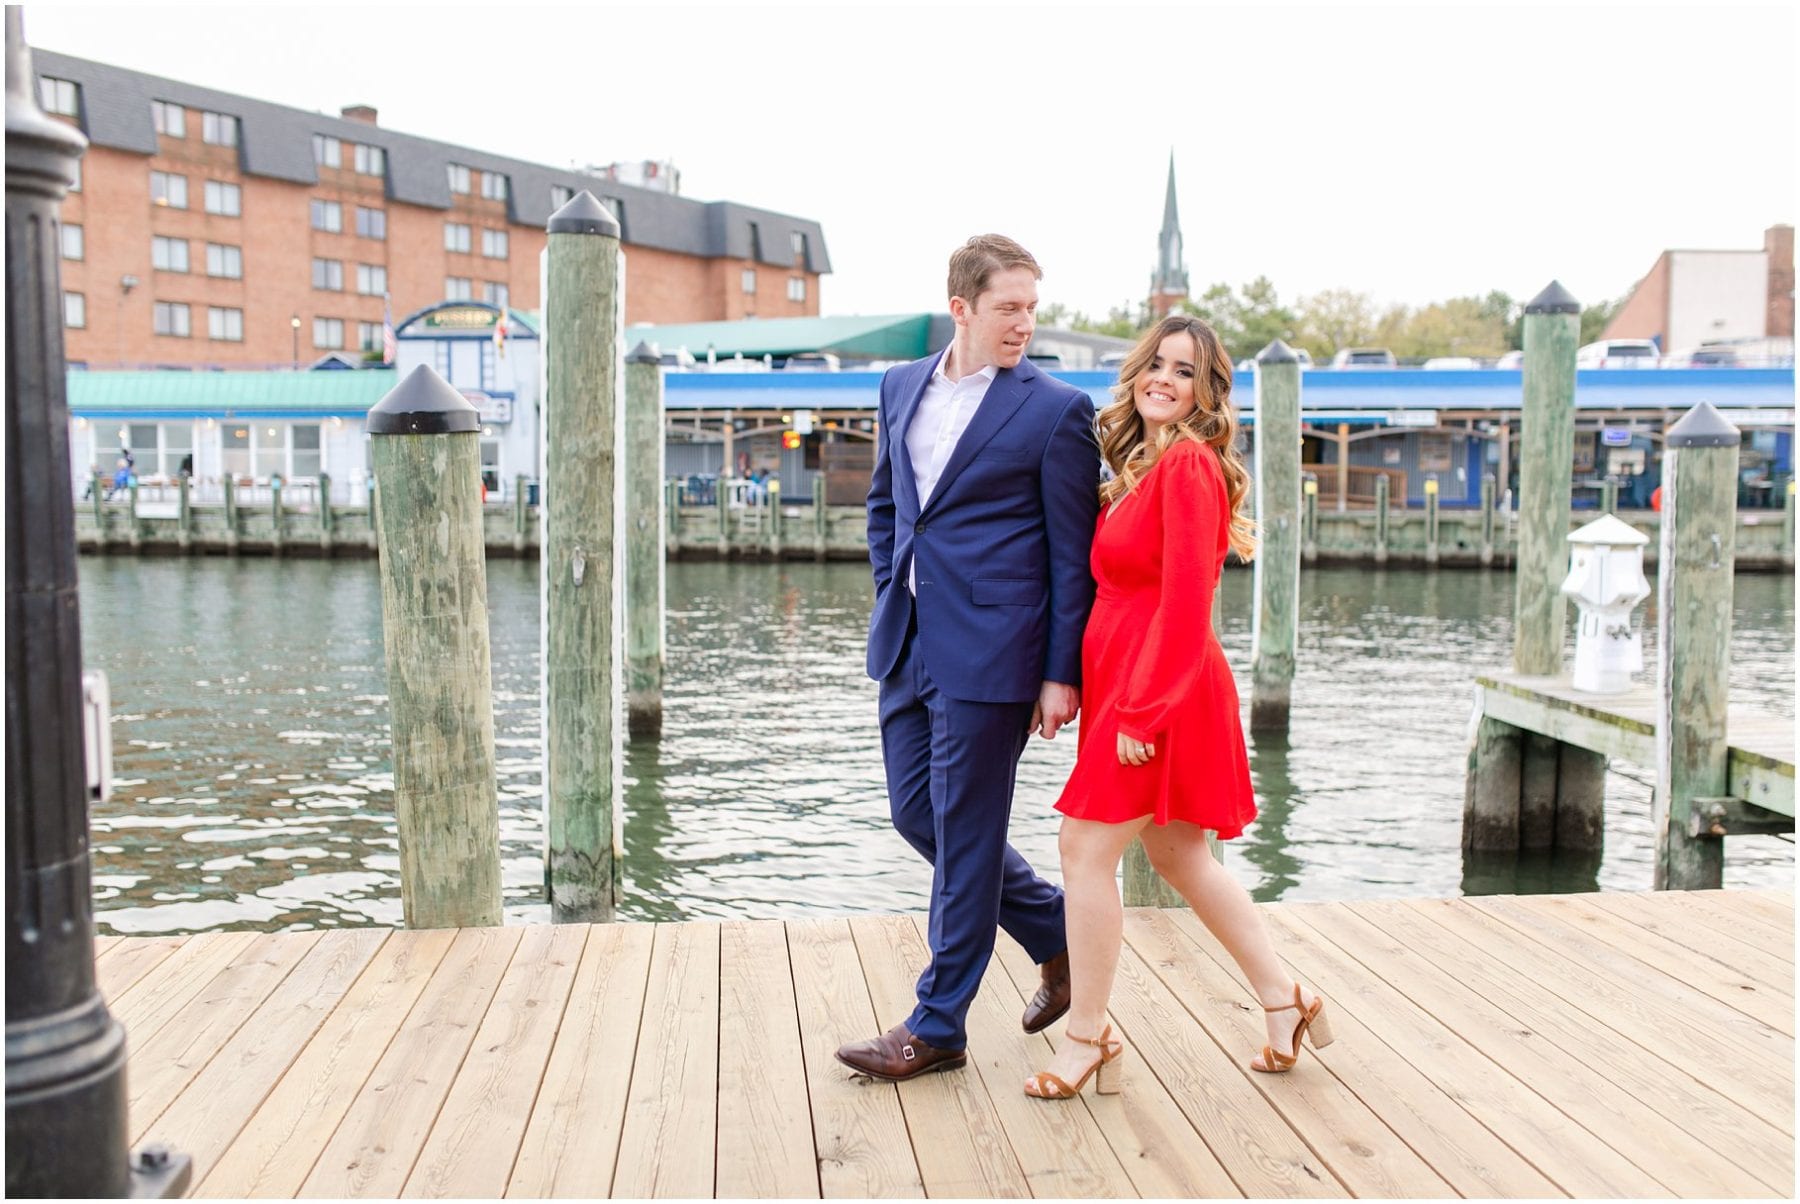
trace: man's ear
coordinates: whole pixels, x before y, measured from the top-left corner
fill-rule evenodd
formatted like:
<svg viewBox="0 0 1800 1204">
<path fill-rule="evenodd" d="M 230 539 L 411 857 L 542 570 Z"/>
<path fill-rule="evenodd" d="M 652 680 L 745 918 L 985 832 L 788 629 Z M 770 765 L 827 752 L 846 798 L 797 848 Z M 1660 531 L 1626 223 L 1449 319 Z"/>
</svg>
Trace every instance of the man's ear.
<svg viewBox="0 0 1800 1204">
<path fill-rule="evenodd" d="M 960 296 L 954 296 L 950 298 L 949 307 L 950 314 L 958 326 L 966 325 L 973 312 L 973 308 L 968 301 Z"/>
</svg>

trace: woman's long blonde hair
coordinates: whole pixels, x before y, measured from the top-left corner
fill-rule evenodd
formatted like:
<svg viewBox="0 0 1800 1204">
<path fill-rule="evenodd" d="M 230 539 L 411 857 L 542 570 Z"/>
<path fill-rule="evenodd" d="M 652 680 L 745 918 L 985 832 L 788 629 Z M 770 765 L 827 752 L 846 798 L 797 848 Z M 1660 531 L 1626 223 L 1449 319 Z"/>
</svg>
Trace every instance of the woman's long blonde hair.
<svg viewBox="0 0 1800 1204">
<path fill-rule="evenodd" d="M 1143 336 L 1124 361 L 1112 400 L 1098 415 L 1097 426 L 1101 455 L 1115 476 L 1100 487 L 1101 505 L 1109 505 L 1132 491 L 1166 451 L 1178 441 L 1190 439 L 1213 446 L 1222 468 L 1229 502 L 1229 544 L 1242 560 L 1251 559 L 1257 546 L 1256 524 L 1242 509 L 1249 485 L 1249 474 L 1237 446 L 1238 423 L 1230 398 L 1234 370 L 1229 355 L 1213 329 L 1203 320 L 1187 315 L 1169 315 Z M 1134 402 L 1135 383 L 1154 361 L 1163 340 L 1174 334 L 1188 334 L 1196 344 L 1195 408 L 1185 419 L 1163 426 L 1153 444 L 1146 444 L 1144 424 Z"/>
</svg>

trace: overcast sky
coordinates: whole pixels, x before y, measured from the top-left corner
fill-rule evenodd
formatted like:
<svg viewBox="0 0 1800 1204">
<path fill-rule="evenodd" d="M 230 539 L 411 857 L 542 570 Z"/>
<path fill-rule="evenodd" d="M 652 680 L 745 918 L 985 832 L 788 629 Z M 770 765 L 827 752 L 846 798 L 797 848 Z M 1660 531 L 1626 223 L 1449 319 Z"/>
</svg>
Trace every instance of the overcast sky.
<svg viewBox="0 0 1800 1204">
<path fill-rule="evenodd" d="M 947 252 L 969 234 L 994 229 L 1022 240 L 1044 264 L 1043 298 L 1095 313 L 1147 293 L 1172 149 L 1192 286 L 1269 276 L 1284 298 L 1340 286 L 1411 304 L 1498 288 L 1524 299 L 1557 276 L 1584 302 L 1621 296 L 1666 248 L 1760 248 L 1765 226 L 1795 221 L 1796 19 L 1790 7 L 1407 7 L 850 6 L 537 8 L 493 2 L 484 6 L 25 6 L 26 39 L 46 48 L 333 115 L 353 101 L 376 105 L 382 126 L 557 166 L 650 158 L 674 161 L 687 196 L 738 201 L 819 220 L 835 269 L 821 287 L 824 314 L 940 309 Z"/>
</svg>

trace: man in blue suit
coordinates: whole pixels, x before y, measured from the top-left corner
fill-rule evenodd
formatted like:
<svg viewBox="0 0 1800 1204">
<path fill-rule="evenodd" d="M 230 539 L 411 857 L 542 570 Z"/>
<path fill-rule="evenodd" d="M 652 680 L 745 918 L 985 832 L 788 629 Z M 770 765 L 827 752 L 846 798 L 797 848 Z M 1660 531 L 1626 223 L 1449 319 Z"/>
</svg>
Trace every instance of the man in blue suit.
<svg viewBox="0 0 1800 1204">
<path fill-rule="evenodd" d="M 836 1056 L 855 1071 L 896 1081 L 966 1063 L 966 1015 L 992 954 L 997 926 L 1006 930 L 1042 968 L 1043 982 L 1022 1019 L 1027 1032 L 1037 1032 L 1068 1010 L 1068 979 L 1062 891 L 1039 877 L 1006 840 L 1016 765 L 1031 732 L 1050 738 L 1079 711 L 1080 646 L 1093 595 L 1088 556 L 1096 518 L 1099 460 L 1089 396 L 1038 371 L 1023 355 L 1034 330 L 1040 268 L 1024 247 L 1000 235 L 973 238 L 951 256 L 948 286 L 955 336 L 945 352 L 888 371 L 880 389 L 878 446 L 868 501 L 868 531 L 876 594 L 868 645 L 867 672 L 880 683 L 879 711 L 892 817 L 897 831 L 934 866 L 929 932 L 931 962 L 917 982 L 918 1005 L 908 1020 L 879 1037 L 842 1046 Z"/>
</svg>

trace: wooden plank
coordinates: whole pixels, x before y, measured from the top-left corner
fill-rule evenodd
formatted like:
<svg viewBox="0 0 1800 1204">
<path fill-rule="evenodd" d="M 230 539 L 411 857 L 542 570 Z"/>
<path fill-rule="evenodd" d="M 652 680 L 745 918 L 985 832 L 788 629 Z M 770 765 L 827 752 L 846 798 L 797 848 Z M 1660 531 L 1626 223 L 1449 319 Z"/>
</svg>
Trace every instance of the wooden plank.
<svg viewBox="0 0 1800 1204">
<path fill-rule="evenodd" d="M 1679 921 L 1750 945 L 1762 956 L 1789 965 L 1794 963 L 1794 944 L 1792 932 L 1785 932 L 1719 896 L 1731 892 L 1654 892 L 1645 899 L 1644 905 L 1658 914 L 1679 917 Z"/>
<path fill-rule="evenodd" d="M 842 920 L 789 921 L 786 926 L 821 1193 L 826 1198 L 919 1198 L 925 1193 L 895 1085 L 849 1073 L 833 1056 L 839 1043 L 879 1031 L 849 924 Z"/>
<path fill-rule="evenodd" d="M 97 959 L 121 940 L 120 936 L 104 935 L 96 935 L 94 939 L 94 954 Z"/>
<path fill-rule="evenodd" d="M 128 1077 L 128 1109 L 133 1142 L 139 1142 L 152 1124 L 316 945 L 322 933 L 264 933 L 207 983 L 186 1008 L 149 1039 L 140 1043 Z"/>
<path fill-rule="evenodd" d="M 1330 1070 L 1329 1062 L 1310 1067 L 1310 1045 L 1299 1066 L 1285 1077 L 1248 1071 L 1246 1081 L 1262 1095 L 1355 1197 L 1436 1197 L 1457 1194 L 1449 1183 Z M 1268 1041 L 1264 1016 L 1254 994 L 1228 969 L 1229 955 L 1222 962 L 1183 936 L 1173 917 L 1134 911 L 1126 922 L 1131 946 L 1229 1058 L 1238 1062 L 1249 1058 Z"/>
<path fill-rule="evenodd" d="M 1661 1050 L 1666 1059 L 1792 1132 L 1795 1041 L 1666 976 L 1644 972 L 1639 964 L 1586 934 L 1562 926 L 1550 925 L 1497 896 L 1468 901 L 1454 914 L 1466 924 L 1490 921 L 1482 931 L 1487 939 L 1506 939 L 1507 927 L 1532 939 L 1510 945 L 1519 967 L 1533 966 L 1539 974 L 1554 976 L 1565 993 L 1585 992 L 1612 1028 L 1647 1047 Z"/>
<path fill-rule="evenodd" d="M 1004 969 L 990 959 L 982 986 L 966 1018 L 969 1041 L 969 1069 L 980 1075 L 1033 1195 L 1039 1198 L 1135 1197 L 1134 1186 L 1088 1111 L 1068 1101 L 1046 1101 L 1026 1096 L 1022 1083 L 1045 1062 L 1042 1037 L 1024 1033 L 1019 1021 L 1020 1009 L 1007 998 L 1017 995 Z M 923 950 L 926 941 L 925 916 L 910 917 Z"/>
<path fill-rule="evenodd" d="M 249 932 L 205 933 L 188 939 L 181 947 L 135 982 L 108 1005 L 111 1012 L 126 1028 L 132 1049 L 140 1048 L 202 991 L 208 983 L 255 940 L 257 934 Z"/>
<path fill-rule="evenodd" d="M 714 1193 L 719 1035 L 719 925 L 708 923 L 657 924 L 634 1067 L 611 1195 L 630 1198 L 711 1197 Z"/>
<path fill-rule="evenodd" d="M 229 1198 L 291 1198 L 299 1192 L 315 1162 L 456 937 L 454 929 L 391 932 L 369 966 L 341 1000 L 246 1125 L 212 1167 L 197 1167 L 195 1196 Z"/>
<path fill-rule="evenodd" d="M 1612 912 L 1592 905 L 1576 895 L 1535 901 L 1533 909 L 1586 932 L 1658 972 L 1680 981 L 1784 1034 L 1794 1036 L 1794 996 L 1769 989 L 1754 978 L 1638 926 Z"/>
<path fill-rule="evenodd" d="M 110 1001 L 118 999 L 146 974 L 178 951 L 191 938 L 183 936 L 148 937 L 116 941 L 96 962 L 97 981 L 103 997 Z"/>
<path fill-rule="evenodd" d="M 1331 1004 L 1355 1016 L 1372 1035 L 1421 1072 L 1467 1112 L 1551 1180 L 1563 1193 L 1575 1196 L 1650 1196 L 1667 1194 L 1667 1189 L 1594 1135 L 1579 1126 L 1501 1066 L 1489 1060 L 1431 1010 L 1431 999 L 1416 1001 L 1309 922 L 1324 906 L 1290 904 L 1264 910 L 1273 927 L 1307 948 L 1307 973 Z"/>
<path fill-rule="evenodd" d="M 1730 890 L 1717 892 L 1704 892 L 1707 901 L 1723 906 L 1730 906 L 1734 911 L 1740 908 L 1792 938 L 1795 926 L 1794 898 L 1791 892 L 1766 892 L 1746 890 Z"/>
<path fill-rule="evenodd" d="M 714 1193 L 721 1198 L 818 1198 L 821 1188 L 819 1167 L 814 1148 L 805 1063 L 786 933 L 780 921 L 731 922 L 721 926 L 717 1168 Z M 655 430 L 661 439 L 660 416 Z"/>
<path fill-rule="evenodd" d="M 523 928 L 485 927 L 460 930 L 406 1020 L 355 1097 L 297 1194 L 303 1197 L 395 1197 L 402 1189 L 522 936 Z"/>
<path fill-rule="evenodd" d="M 1607 1077 L 1614 1068 L 1550 1046 L 1545 1037 L 1506 1012 L 1504 1002 L 1465 981 L 1474 971 L 1471 965 L 1438 966 L 1428 954 L 1384 929 L 1383 924 L 1344 905 L 1332 904 L 1307 913 L 1307 921 L 1343 946 L 1354 948 L 1359 959 L 1433 1013 L 1468 1042 L 1558 1108 L 1573 1122 L 1609 1145 L 1676 1195 L 1761 1194 L 1759 1181 L 1709 1152 L 1692 1150 L 1680 1127 L 1617 1087 Z M 1522 956 L 1519 947 L 1500 937 L 1495 938 L 1496 957 L 1511 959 Z M 1399 922 L 1387 913 L 1377 913 L 1387 922 Z"/>
<path fill-rule="evenodd" d="M 506 1194 L 511 1197 L 598 1198 L 609 1194 L 618 1153 L 655 932 L 650 924 L 608 924 L 591 928 L 566 1009 L 514 1163 Z"/>
<path fill-rule="evenodd" d="M 1640 1164 L 1680 1194 L 1755 1195 L 1793 1183 L 1794 1167 L 1791 1138 L 1750 1111 L 1696 1082 L 1648 1049 L 1616 1033 L 1606 1025 L 1605 1001 L 1580 1001 L 1562 995 L 1562 980 L 1550 973 L 1521 974 L 1514 945 L 1488 954 L 1496 943 L 1479 931 L 1468 933 L 1457 924 L 1459 909 L 1433 901 L 1419 904 L 1360 905 L 1357 910 L 1364 920 L 1450 971 L 1461 985 L 1485 998 L 1540 1039 L 1561 1049 L 1568 1057 L 1552 1060 L 1553 1073 L 1604 1079 L 1617 1105 L 1616 1121 L 1642 1132 L 1644 1141 L 1664 1146 L 1661 1161 Z"/>
<path fill-rule="evenodd" d="M 1645 905 L 1635 896 L 1600 891 L 1583 900 L 1583 906 L 1606 912 L 1642 931 L 1654 934 L 1671 943 L 1707 957 L 1728 970 L 1740 973 L 1755 981 L 1764 992 L 1786 996 L 1792 1006 L 1794 987 L 1793 966 L 1772 962 L 1761 951 L 1725 933 L 1688 922 L 1685 913 L 1669 908 L 1653 908 Z"/>
<path fill-rule="evenodd" d="M 401 1194 L 409 1198 L 498 1198 L 506 1188 L 554 1040 L 566 1006 L 589 929 L 583 925 L 528 925 Z"/>
<path fill-rule="evenodd" d="M 391 935 L 389 928 L 332 931 L 320 934 L 310 950 L 153 1124 L 147 1126 L 147 1140 L 163 1143 L 192 1157 L 197 1178 L 211 1170 Z"/>
<path fill-rule="evenodd" d="M 936 1197 L 1027 1198 L 1032 1193 L 1003 1128 L 987 1086 L 977 1070 L 965 1069 L 932 1073 L 900 1085 L 898 1094 L 926 1195 Z M 909 919 L 899 916 L 858 916 L 849 921 L 879 1031 L 904 1021 L 916 1004 L 915 975 L 929 960 L 928 948 Z M 877 1033 L 839 1033 L 840 1041 L 854 1040 Z M 840 1065 L 839 1073 L 852 1073 Z"/>
<path fill-rule="evenodd" d="M 1228 1198 L 1242 1196 L 1223 1165 L 1211 1152 L 1153 1072 L 1135 1074 L 1121 1093 L 1103 1097 L 1090 1089 L 1080 1097 L 1132 1181 L 1138 1195 L 1147 1199 Z M 1041 982 L 1040 969 L 1017 943 L 1002 936 L 995 955 L 1010 975 L 1015 992 L 1005 1000 L 1009 1008 L 1030 998 Z M 1061 1020 L 1038 1036 L 1043 1045 L 1042 1059 L 1047 1062 L 1067 1026 Z"/>
</svg>

